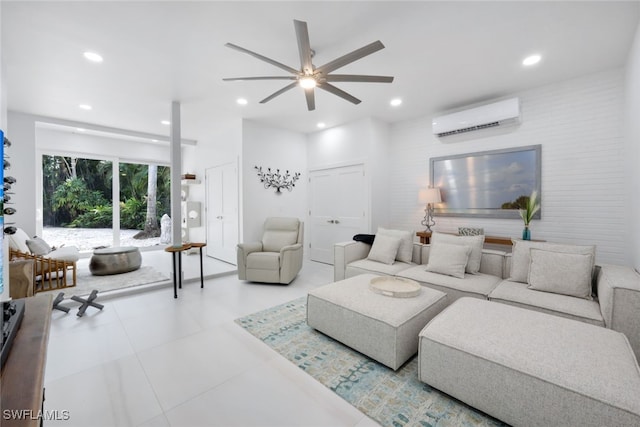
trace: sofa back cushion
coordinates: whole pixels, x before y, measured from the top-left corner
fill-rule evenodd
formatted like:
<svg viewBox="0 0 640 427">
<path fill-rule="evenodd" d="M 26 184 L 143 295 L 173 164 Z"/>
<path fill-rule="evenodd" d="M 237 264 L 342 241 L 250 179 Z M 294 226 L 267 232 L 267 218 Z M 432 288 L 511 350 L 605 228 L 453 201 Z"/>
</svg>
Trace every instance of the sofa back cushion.
<svg viewBox="0 0 640 427">
<path fill-rule="evenodd" d="M 431 241 L 433 244 L 440 243 L 452 244 L 471 247 L 471 251 L 469 257 L 465 270 L 465 272 L 472 274 L 478 273 L 480 269 L 484 239 L 484 235 L 466 236 L 461 236 L 443 233 L 433 232 L 431 237 Z"/>
<path fill-rule="evenodd" d="M 593 254 L 578 254 L 557 252 L 531 248 L 530 253 L 531 260 L 528 278 L 529 289 L 566 295 L 591 300 L 592 286 Z"/>
<path fill-rule="evenodd" d="M 459 278 L 464 278 L 465 270 L 472 250 L 470 246 L 451 244 L 440 242 L 434 242 L 431 246 L 429 261 L 426 267 L 426 271 L 442 274 Z"/>
<path fill-rule="evenodd" d="M 510 275 L 509 280 L 515 281 L 523 283 L 528 283 L 529 271 L 531 260 L 530 253 L 531 249 L 539 249 L 557 252 L 584 255 L 591 255 L 592 263 L 590 271 L 593 267 L 593 263 L 595 259 L 595 246 L 591 245 L 582 246 L 578 245 L 562 244 L 543 242 L 527 241 L 516 239 L 512 239 L 513 244 L 512 255 L 510 265 Z"/>
<path fill-rule="evenodd" d="M 406 231 L 400 230 L 386 229 L 382 227 L 378 227 L 377 235 L 384 235 L 394 237 L 400 239 L 400 245 L 396 254 L 395 259 L 399 261 L 409 263 L 412 261 L 413 247 L 413 231 Z"/>
<path fill-rule="evenodd" d="M 399 247 L 401 243 L 401 239 L 388 235 L 378 234 L 372 245 L 371 249 L 367 257 L 368 260 L 380 262 L 387 265 L 393 264 L 396 258 Z"/>
</svg>

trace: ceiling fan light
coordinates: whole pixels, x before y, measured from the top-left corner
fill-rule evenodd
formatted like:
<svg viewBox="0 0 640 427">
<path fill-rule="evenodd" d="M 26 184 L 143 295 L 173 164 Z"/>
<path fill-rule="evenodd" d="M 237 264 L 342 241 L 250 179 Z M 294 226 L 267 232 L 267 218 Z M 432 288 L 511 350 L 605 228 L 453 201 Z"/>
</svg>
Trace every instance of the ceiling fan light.
<svg viewBox="0 0 640 427">
<path fill-rule="evenodd" d="M 303 77 L 299 79 L 299 83 L 302 88 L 306 89 L 310 89 L 316 87 L 317 83 L 317 82 L 314 77 L 306 76 L 308 77 Z"/>
</svg>

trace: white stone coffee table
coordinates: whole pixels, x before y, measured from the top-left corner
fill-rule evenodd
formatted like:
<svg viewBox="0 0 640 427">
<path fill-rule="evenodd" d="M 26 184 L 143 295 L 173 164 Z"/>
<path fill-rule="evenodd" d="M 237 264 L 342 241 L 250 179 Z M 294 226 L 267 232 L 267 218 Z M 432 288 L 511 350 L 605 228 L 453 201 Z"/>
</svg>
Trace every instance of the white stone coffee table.
<svg viewBox="0 0 640 427">
<path fill-rule="evenodd" d="M 389 367 L 396 370 L 418 351 L 418 334 L 429 321 L 447 306 L 447 297 L 445 293 L 424 287 L 418 295 L 408 298 L 397 298 L 374 292 L 369 288 L 371 280 L 380 276 L 369 274 L 356 276 L 320 287 L 309 292 L 307 300 L 307 322 L 309 326 L 331 337 Z"/>
</svg>

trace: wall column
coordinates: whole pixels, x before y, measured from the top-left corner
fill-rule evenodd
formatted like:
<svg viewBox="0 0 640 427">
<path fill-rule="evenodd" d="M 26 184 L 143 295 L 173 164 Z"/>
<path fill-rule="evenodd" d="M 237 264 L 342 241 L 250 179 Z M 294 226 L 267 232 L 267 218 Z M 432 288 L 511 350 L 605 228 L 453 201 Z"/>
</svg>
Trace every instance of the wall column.
<svg viewBox="0 0 640 427">
<path fill-rule="evenodd" d="M 179 248 L 182 244 L 181 227 L 181 166 L 182 162 L 181 149 L 180 108 L 180 103 L 174 100 L 171 105 L 171 133 L 170 137 L 171 185 L 171 207 L 172 229 L 172 245 Z"/>
</svg>

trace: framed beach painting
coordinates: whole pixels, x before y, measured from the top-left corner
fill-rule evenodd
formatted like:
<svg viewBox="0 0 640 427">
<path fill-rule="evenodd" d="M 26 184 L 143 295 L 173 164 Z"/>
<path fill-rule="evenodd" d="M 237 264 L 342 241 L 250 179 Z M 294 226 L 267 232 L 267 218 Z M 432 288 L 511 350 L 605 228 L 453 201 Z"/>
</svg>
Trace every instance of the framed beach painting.
<svg viewBox="0 0 640 427">
<path fill-rule="evenodd" d="M 519 219 L 518 210 L 523 207 L 533 191 L 541 192 L 541 145 L 534 145 L 512 148 L 430 158 L 430 186 L 440 188 L 442 203 L 436 204 L 434 214 L 441 216 L 510 218 Z M 540 211 L 533 217 L 540 218 Z"/>
</svg>

